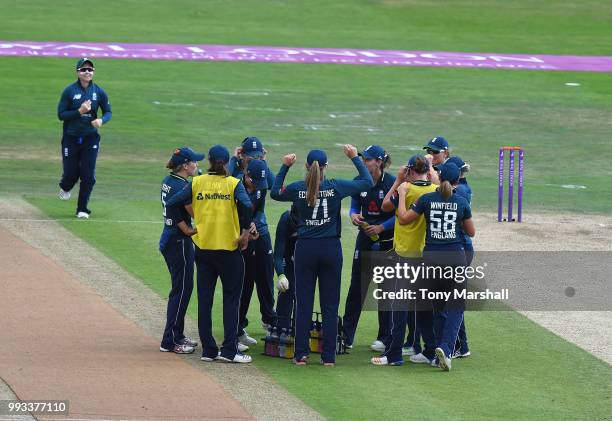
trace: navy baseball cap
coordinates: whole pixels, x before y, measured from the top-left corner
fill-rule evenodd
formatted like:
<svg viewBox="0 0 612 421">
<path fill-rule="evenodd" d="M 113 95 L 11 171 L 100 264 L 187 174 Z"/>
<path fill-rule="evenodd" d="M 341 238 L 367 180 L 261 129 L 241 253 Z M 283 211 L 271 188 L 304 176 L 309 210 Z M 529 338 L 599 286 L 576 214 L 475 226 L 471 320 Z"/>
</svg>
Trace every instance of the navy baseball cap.
<svg viewBox="0 0 612 421">
<path fill-rule="evenodd" d="M 409 159 L 407 166 L 408 168 L 412 168 L 416 166 L 417 162 L 418 159 L 420 158 L 425 161 L 428 165 L 429 167 L 429 161 L 422 155 L 418 154 L 413 156 Z"/>
<path fill-rule="evenodd" d="M 382 160 L 385 158 L 386 154 L 385 150 L 380 146 L 376 145 L 371 145 L 367 147 L 361 152 L 358 155 L 363 157 L 367 159 L 378 159 Z"/>
<path fill-rule="evenodd" d="M 242 153 L 248 156 L 255 158 L 260 158 L 264 156 L 263 145 L 261 141 L 256 137 L 248 137 L 243 140 L 242 145 Z"/>
<path fill-rule="evenodd" d="M 172 162 L 178 165 L 192 161 L 200 161 L 204 159 L 204 154 L 199 154 L 195 152 L 190 148 L 186 147 L 181 147 L 183 148 L 178 148 L 174 151 L 172 156 L 170 159 Z"/>
<path fill-rule="evenodd" d="M 230 158 L 229 150 L 222 145 L 215 145 L 209 149 L 208 154 L 208 159 L 213 162 L 218 161 L 223 161 L 224 163 L 228 163 Z"/>
<path fill-rule="evenodd" d="M 82 67 L 85 63 L 89 63 L 93 69 L 94 65 L 94 62 L 89 59 L 85 57 L 80 59 L 79 59 L 76 64 L 76 68 L 77 70 Z"/>
<path fill-rule="evenodd" d="M 452 156 L 445 161 L 444 164 L 448 163 L 452 163 L 456 165 L 461 171 L 462 172 L 468 172 L 469 170 L 469 165 L 465 162 L 458 156 Z"/>
<path fill-rule="evenodd" d="M 447 140 L 443 137 L 433 137 L 423 149 L 431 149 L 439 152 L 444 150 L 448 150 L 449 149 L 449 145 Z"/>
<path fill-rule="evenodd" d="M 261 160 L 251 160 L 248 165 L 247 170 L 247 174 L 251 179 L 256 189 L 261 190 L 268 190 L 267 175 L 267 166 L 265 161 Z"/>
<path fill-rule="evenodd" d="M 438 170 L 440 174 L 440 181 L 447 181 L 453 184 L 457 183 L 460 177 L 461 170 L 453 163 L 448 163 L 448 162 L 438 167 Z"/>
<path fill-rule="evenodd" d="M 310 165 L 315 161 L 319 162 L 319 166 L 323 166 L 327 165 L 328 162 L 326 153 L 322 150 L 315 149 L 310 151 L 307 156 L 307 164 Z"/>
</svg>

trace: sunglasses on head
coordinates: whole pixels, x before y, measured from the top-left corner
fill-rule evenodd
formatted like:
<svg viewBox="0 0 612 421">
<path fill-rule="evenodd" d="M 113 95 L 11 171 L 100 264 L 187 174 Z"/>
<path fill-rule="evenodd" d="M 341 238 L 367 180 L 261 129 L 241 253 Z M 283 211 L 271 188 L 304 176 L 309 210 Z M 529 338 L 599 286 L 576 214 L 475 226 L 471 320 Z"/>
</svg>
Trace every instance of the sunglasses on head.
<svg viewBox="0 0 612 421">
<path fill-rule="evenodd" d="M 93 68 L 85 67 L 84 68 L 80 68 L 77 70 L 81 73 L 93 73 L 94 71 L 94 69 Z"/>
<path fill-rule="evenodd" d="M 440 153 L 441 152 L 436 150 L 430 149 L 429 148 L 425 151 L 429 154 L 436 155 Z"/>
</svg>

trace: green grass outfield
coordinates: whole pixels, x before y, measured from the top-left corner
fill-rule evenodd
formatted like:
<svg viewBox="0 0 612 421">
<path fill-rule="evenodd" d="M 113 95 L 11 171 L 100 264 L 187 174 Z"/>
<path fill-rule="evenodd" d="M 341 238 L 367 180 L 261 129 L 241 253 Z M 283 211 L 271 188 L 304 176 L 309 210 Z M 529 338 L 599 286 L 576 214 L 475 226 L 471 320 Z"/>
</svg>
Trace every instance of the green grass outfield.
<svg viewBox="0 0 612 421">
<path fill-rule="evenodd" d="M 115 117 L 104 130 L 96 184 L 92 200 L 93 219 L 86 222 L 73 220 L 75 202 L 63 203 L 55 198 L 60 169 L 59 142 L 61 127 L 54 111 L 62 89 L 73 80 L 73 59 L 0 58 L 0 195 L 21 195 L 108 255 L 162 296 L 168 293 L 168 275 L 156 245 L 161 230 L 159 192 L 165 162 L 175 147 L 186 144 L 203 151 L 216 142 L 234 146 L 246 135 L 258 135 L 269 148 L 271 167 L 277 171 L 283 153 L 296 152 L 302 161 L 308 149 L 319 146 L 330 152 L 330 176 L 353 177 L 354 171 L 336 144 L 353 143 L 362 148 L 375 142 L 386 147 L 397 167 L 434 135 L 445 135 L 460 156 L 471 163 L 475 211 L 493 211 L 496 201 L 497 151 L 501 144 L 520 144 L 526 148 L 525 217 L 541 210 L 609 214 L 612 113 L 612 87 L 609 74 L 458 69 L 440 69 L 281 64 L 123 61 L 97 60 L 97 80 L 110 95 Z M 459 1 L 455 2 L 342 0 L 333 2 L 227 1 L 165 3 L 142 0 L 94 4 L 82 9 L 66 1 L 8 1 L 0 19 L 0 40 L 222 43 L 319 47 L 343 47 L 484 52 L 612 55 L 610 46 L 612 6 L 603 1 Z M 364 314 L 353 354 L 339 357 L 337 367 L 328 371 L 316 365 L 298 368 L 282 360 L 257 356 L 262 346 L 254 348 L 255 364 L 316 410 L 334 419 L 386 417 L 477 419 L 603 419 L 610 414 L 611 367 L 513 312 L 469 313 L 466 318 L 474 357 L 456 362 L 451 373 L 418 366 L 370 367 L 367 345 L 375 337 L 375 313 Z M 343 242 L 344 252 L 343 300 L 348 288 L 349 265 L 355 233 L 344 220 Z M 273 226 L 286 206 L 268 202 L 268 220 Z M 254 297 L 250 319 L 257 322 L 257 303 Z M 289 173 L 292 180 L 303 175 L 298 166 Z M 197 303 L 194 299 L 188 313 L 195 317 Z M 573 190 L 560 187 L 569 184 L 587 187 Z M 261 328 L 253 327 L 251 333 L 262 336 Z M 566 81 L 581 83 L 578 87 L 565 86 Z"/>
</svg>

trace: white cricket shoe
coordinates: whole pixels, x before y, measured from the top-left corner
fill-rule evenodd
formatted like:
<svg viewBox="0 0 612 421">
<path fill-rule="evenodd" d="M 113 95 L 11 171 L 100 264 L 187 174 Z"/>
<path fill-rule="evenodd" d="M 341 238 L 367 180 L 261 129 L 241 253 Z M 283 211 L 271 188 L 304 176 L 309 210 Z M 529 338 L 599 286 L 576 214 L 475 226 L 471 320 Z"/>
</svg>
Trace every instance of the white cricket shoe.
<svg viewBox="0 0 612 421">
<path fill-rule="evenodd" d="M 451 358 L 447 357 L 442 349 L 438 347 L 438 348 L 434 349 L 439 362 L 439 367 L 444 371 L 450 371 L 451 369 Z"/>
<path fill-rule="evenodd" d="M 58 194 L 59 199 L 65 201 L 69 200 L 71 196 L 71 192 L 69 191 L 64 191 L 64 190 L 60 188 L 60 190 Z"/>
<path fill-rule="evenodd" d="M 413 347 L 403 347 L 402 350 L 402 355 L 405 356 L 411 356 L 416 355 L 416 353 Z"/>
<path fill-rule="evenodd" d="M 243 344 L 239 342 L 237 349 L 239 350 L 237 351 L 241 353 L 246 351 L 249 350 L 249 346 Z"/>
<path fill-rule="evenodd" d="M 194 352 L 195 348 L 184 344 L 179 344 L 181 345 L 175 345 L 172 349 L 168 349 L 160 346 L 160 348 L 159 348 L 161 352 L 171 352 L 179 354 L 190 354 Z"/>
<path fill-rule="evenodd" d="M 248 347 L 253 346 L 257 344 L 257 340 L 249 336 L 247 332 L 245 331 L 244 330 L 244 334 L 238 337 L 238 342 Z"/>
<path fill-rule="evenodd" d="M 404 361 L 400 360 L 395 362 L 389 362 L 388 357 L 386 356 L 382 356 L 378 357 L 375 357 L 371 358 L 371 363 L 375 365 L 383 365 L 398 366 L 403 365 Z"/>
<path fill-rule="evenodd" d="M 196 348 L 198 346 L 198 342 L 188 337 L 184 337 L 182 341 L 179 343 L 181 344 Z"/>
<path fill-rule="evenodd" d="M 409 359 L 412 363 L 421 364 L 430 364 L 431 362 L 431 360 L 429 359 L 421 353 L 414 355 L 409 357 Z"/>
<path fill-rule="evenodd" d="M 252 362 L 252 357 L 248 355 L 243 354 L 239 352 L 234 357 L 232 361 L 228 358 L 224 357 L 220 355 L 217 359 L 224 362 L 232 363 L 248 363 Z"/>
<path fill-rule="evenodd" d="M 76 217 L 79 219 L 89 219 L 89 217 L 90 215 L 86 212 L 81 211 L 77 213 Z"/>
<path fill-rule="evenodd" d="M 372 351 L 381 352 L 381 353 L 385 351 L 385 345 L 382 341 L 378 340 L 374 340 L 370 347 Z"/>
<path fill-rule="evenodd" d="M 466 358 L 470 356 L 472 352 L 468 351 L 464 353 L 463 353 L 459 350 L 457 350 L 453 353 L 452 358 Z"/>
<path fill-rule="evenodd" d="M 208 362 L 214 362 L 214 361 L 219 359 L 220 354 L 220 350 L 217 356 L 213 358 L 213 357 L 202 356 L 200 359 L 203 361 Z"/>
</svg>

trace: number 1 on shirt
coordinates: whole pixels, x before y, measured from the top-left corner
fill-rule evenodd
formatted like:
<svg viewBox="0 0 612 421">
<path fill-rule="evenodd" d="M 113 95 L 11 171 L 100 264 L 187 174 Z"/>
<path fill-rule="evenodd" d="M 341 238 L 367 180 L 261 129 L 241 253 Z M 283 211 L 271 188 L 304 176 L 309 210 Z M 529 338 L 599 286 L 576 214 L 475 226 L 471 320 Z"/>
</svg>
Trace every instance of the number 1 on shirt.
<svg viewBox="0 0 612 421">
<path fill-rule="evenodd" d="M 317 219 L 317 216 L 319 208 L 322 202 L 323 214 L 323 218 L 327 218 L 328 216 L 328 207 L 327 200 L 326 198 L 324 199 L 317 199 L 314 206 L 312 215 L 312 219 Z"/>
</svg>

